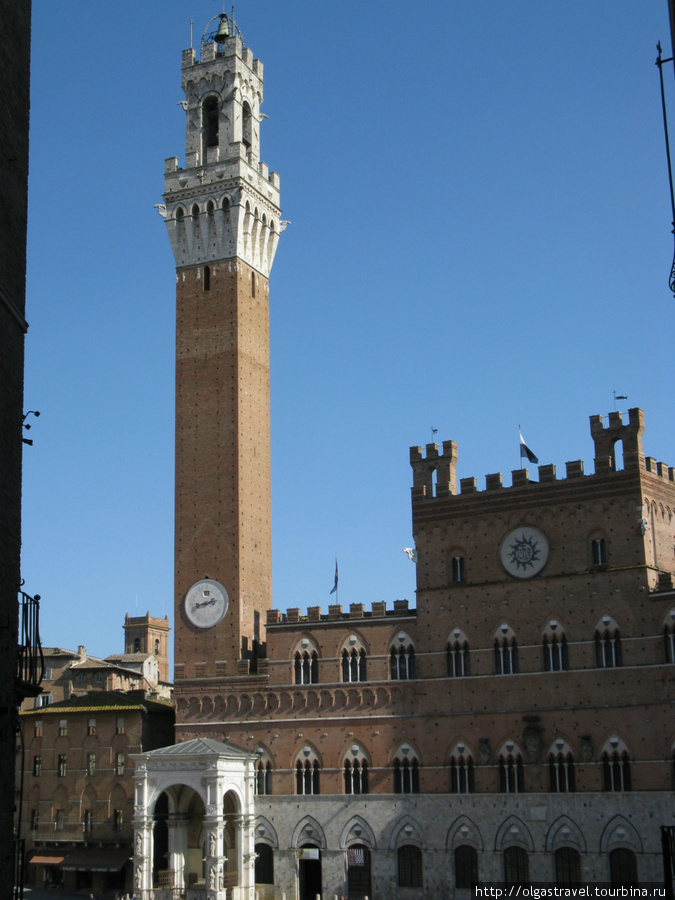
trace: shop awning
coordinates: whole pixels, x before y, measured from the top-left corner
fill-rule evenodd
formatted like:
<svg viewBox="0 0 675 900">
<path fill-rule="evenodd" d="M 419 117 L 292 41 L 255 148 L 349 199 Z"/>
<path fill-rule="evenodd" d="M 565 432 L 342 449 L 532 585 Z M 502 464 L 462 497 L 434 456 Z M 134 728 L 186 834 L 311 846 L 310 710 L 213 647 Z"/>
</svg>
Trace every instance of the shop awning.
<svg viewBox="0 0 675 900">
<path fill-rule="evenodd" d="M 58 865 L 62 863 L 65 857 L 65 854 L 51 854 L 42 853 L 34 855 L 29 861 L 29 864 Z"/>
<path fill-rule="evenodd" d="M 132 855 L 131 847 L 126 848 L 79 848 L 70 853 L 64 860 L 61 866 L 63 870 L 83 870 L 105 872 L 113 872 L 121 870 Z"/>
</svg>

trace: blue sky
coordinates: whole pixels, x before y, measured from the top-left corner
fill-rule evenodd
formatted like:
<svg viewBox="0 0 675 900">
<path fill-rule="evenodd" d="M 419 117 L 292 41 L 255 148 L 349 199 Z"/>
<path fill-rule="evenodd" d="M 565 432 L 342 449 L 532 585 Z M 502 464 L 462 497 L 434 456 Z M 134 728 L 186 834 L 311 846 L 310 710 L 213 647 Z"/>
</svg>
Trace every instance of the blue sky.
<svg viewBox="0 0 675 900">
<path fill-rule="evenodd" d="M 281 177 L 283 217 L 292 222 L 281 238 L 270 280 L 274 608 L 329 604 L 335 556 L 339 557 L 341 604 L 414 598 L 414 567 L 400 550 L 411 544 L 409 447 L 437 438 L 459 442 L 459 478 L 502 471 L 506 485 L 518 463 L 518 424 L 541 463 L 555 463 L 562 478 L 565 461 L 581 458 L 594 471 L 588 416 L 614 410 L 614 390 L 646 412 L 645 452 L 674 465 L 675 420 L 672 414 L 672 296 L 668 288 L 673 244 L 655 45 L 659 38 L 670 56 L 667 0 L 502 0 L 294 2 L 243 0 L 234 12 L 247 44 L 266 66 L 260 155 Z M 42 643 L 104 655 L 121 651 L 124 612 L 173 616 L 173 411 L 175 274 L 168 238 L 154 204 L 162 202 L 164 158 L 185 155 L 179 54 L 189 45 L 192 17 L 196 43 L 208 20 L 222 9 L 218 0 L 33 1 L 32 90 L 25 408 L 41 410 L 24 455 L 23 575 L 28 592 L 42 595 Z M 667 67 L 667 85 L 675 124 L 673 71 Z"/>
</svg>

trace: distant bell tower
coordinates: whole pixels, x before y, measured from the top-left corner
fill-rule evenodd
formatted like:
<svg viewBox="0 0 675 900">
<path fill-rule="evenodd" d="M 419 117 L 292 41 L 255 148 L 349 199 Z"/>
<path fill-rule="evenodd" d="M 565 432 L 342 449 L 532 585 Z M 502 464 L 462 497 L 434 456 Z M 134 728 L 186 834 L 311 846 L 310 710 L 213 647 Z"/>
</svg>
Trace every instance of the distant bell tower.
<svg viewBox="0 0 675 900">
<path fill-rule="evenodd" d="M 182 82 L 186 120 L 186 150 L 185 169 L 172 157 L 165 162 L 164 216 L 176 263 L 176 446 L 175 475 L 175 679 L 178 696 L 182 680 L 242 675 L 254 669 L 264 636 L 265 611 L 271 607 L 271 544 L 268 279 L 280 232 L 279 177 L 260 161 L 260 108 L 263 101 L 263 66 L 246 46 L 234 22 L 223 12 L 209 22 L 202 38 L 200 60 L 192 48 L 182 52 Z"/>
</svg>

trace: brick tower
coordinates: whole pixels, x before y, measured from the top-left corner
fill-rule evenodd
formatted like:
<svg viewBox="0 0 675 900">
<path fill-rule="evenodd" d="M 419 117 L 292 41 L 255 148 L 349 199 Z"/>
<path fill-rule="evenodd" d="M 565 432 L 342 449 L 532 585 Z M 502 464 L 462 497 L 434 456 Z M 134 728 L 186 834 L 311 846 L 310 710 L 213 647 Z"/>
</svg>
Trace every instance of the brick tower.
<svg viewBox="0 0 675 900">
<path fill-rule="evenodd" d="M 125 618 L 124 628 L 125 636 L 124 640 L 125 654 L 142 653 L 152 654 L 157 658 L 159 679 L 163 681 L 169 681 L 168 648 L 170 627 L 168 614 L 164 619 L 151 616 L 147 611 L 145 616 L 131 617 L 127 611 Z"/>
<path fill-rule="evenodd" d="M 186 113 L 186 168 L 179 168 L 177 157 L 165 163 L 165 219 L 176 264 L 176 450 L 175 473 L 175 676 L 177 696 L 193 679 L 243 674 L 254 668 L 259 646 L 264 640 L 265 611 L 271 606 L 271 544 L 268 279 L 280 232 L 279 177 L 260 161 L 259 133 L 263 95 L 263 66 L 246 46 L 233 21 L 223 13 L 213 18 L 202 40 L 199 61 L 192 47 L 182 53 L 182 85 L 186 100 L 181 103 Z"/>
</svg>

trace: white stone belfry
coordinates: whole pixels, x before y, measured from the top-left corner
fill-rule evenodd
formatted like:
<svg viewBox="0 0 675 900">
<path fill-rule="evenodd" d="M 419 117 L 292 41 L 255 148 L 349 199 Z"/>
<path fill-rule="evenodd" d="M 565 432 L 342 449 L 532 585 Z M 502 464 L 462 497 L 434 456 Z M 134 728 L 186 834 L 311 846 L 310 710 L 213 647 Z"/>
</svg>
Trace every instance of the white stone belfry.
<svg viewBox="0 0 675 900">
<path fill-rule="evenodd" d="M 182 52 L 182 86 L 187 99 L 181 103 L 186 113 L 186 157 L 184 169 L 179 169 L 177 157 L 167 159 L 165 165 L 165 208 L 163 212 L 177 267 L 205 264 L 239 257 L 263 275 L 269 278 L 279 236 L 285 225 L 280 219 L 279 196 L 280 178 L 260 160 L 260 124 L 263 117 L 260 110 L 263 99 L 263 65 L 244 44 L 229 21 L 230 36 L 219 42 L 202 44 L 201 60 L 196 60 L 194 48 Z"/>
<path fill-rule="evenodd" d="M 134 891 L 141 900 L 172 900 L 177 890 L 188 900 L 255 900 L 254 800 L 255 756 L 221 742 L 199 738 L 132 757 L 135 763 L 134 867 Z"/>
</svg>

